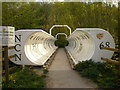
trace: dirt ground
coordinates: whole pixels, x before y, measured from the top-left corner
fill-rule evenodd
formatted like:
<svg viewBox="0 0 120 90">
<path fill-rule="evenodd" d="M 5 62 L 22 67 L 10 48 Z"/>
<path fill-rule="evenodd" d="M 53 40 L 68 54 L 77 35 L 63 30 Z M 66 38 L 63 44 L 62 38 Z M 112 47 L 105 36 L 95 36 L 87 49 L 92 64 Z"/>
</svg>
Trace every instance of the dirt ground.
<svg viewBox="0 0 120 90">
<path fill-rule="evenodd" d="M 46 84 L 47 82 L 46 88 L 98 88 L 98 86 L 90 80 L 85 78 L 81 77 L 79 73 L 74 70 L 71 69 L 70 65 L 65 52 L 64 48 L 60 48 L 57 53 L 49 69 L 49 72 L 46 79 Z"/>
</svg>

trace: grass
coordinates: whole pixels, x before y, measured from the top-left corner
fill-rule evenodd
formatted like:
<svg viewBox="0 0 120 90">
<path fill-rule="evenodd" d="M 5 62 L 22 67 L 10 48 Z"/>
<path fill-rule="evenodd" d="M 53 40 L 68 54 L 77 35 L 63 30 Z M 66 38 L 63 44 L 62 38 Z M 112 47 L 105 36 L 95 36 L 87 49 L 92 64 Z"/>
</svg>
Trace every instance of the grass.
<svg viewBox="0 0 120 90">
<path fill-rule="evenodd" d="M 13 73 L 9 75 L 9 80 L 8 87 L 5 83 L 5 79 L 3 76 L 3 88 L 44 88 L 45 84 L 44 78 L 41 74 L 41 76 L 34 73 L 31 69 L 27 68 L 26 68 L 22 70 L 18 69 L 13 70 Z"/>
<path fill-rule="evenodd" d="M 48 69 L 43 69 L 43 74 L 47 74 L 49 72 Z"/>
<path fill-rule="evenodd" d="M 95 62 L 91 60 L 87 60 L 85 61 L 79 62 L 75 67 L 75 71 L 76 69 L 79 73 L 80 71 L 81 76 L 86 77 L 92 80 L 97 83 L 99 87 L 104 88 L 119 88 L 120 86 L 120 81 L 118 73 L 118 71 L 115 65 L 110 64 L 106 63 Z"/>
</svg>

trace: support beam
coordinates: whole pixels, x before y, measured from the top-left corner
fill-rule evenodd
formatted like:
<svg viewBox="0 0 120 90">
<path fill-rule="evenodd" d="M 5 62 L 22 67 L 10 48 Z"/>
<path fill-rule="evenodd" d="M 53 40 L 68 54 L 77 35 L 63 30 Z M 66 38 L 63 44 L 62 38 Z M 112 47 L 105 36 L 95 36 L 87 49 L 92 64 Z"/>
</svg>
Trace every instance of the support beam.
<svg viewBox="0 0 120 90">
<path fill-rule="evenodd" d="M 109 50 L 117 52 L 120 52 L 120 50 L 115 48 L 105 47 L 101 47 L 101 49 Z"/>
<path fill-rule="evenodd" d="M 8 85 L 9 79 L 9 66 L 8 53 L 8 46 L 3 46 L 4 50 L 4 55 L 5 65 L 4 63 L 5 69 L 5 81 L 6 85 Z"/>
<path fill-rule="evenodd" d="M 12 55 L 7 58 L 9 59 L 16 57 L 14 56 L 16 55 Z"/>
<path fill-rule="evenodd" d="M 8 47 L 8 49 L 14 49 L 14 46 L 10 46 L 12 47 Z"/>
<path fill-rule="evenodd" d="M 110 63 L 118 65 L 120 65 L 119 61 L 114 60 L 106 58 L 101 57 L 101 60 L 103 60 Z"/>
</svg>

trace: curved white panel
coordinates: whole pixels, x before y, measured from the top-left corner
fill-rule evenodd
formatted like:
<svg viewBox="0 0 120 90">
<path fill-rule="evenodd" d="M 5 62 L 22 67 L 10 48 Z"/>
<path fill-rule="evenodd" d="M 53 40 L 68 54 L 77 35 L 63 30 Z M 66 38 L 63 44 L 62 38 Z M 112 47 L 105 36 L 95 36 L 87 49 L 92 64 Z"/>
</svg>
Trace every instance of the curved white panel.
<svg viewBox="0 0 120 90">
<path fill-rule="evenodd" d="M 54 52 L 55 51 L 57 47 L 55 47 L 54 43 L 56 39 L 54 37 L 42 30 L 20 30 L 16 31 L 16 42 L 15 42 L 17 46 L 15 46 L 15 54 L 17 55 L 14 60 L 10 60 L 16 64 L 23 65 L 43 65 L 49 58 Z"/>
<path fill-rule="evenodd" d="M 78 28 L 66 39 L 69 41 L 69 45 L 66 48 L 68 51 L 73 60 L 73 61 L 76 65 L 79 61 L 83 61 L 91 59 L 97 62 L 97 61 L 101 61 L 99 62 L 103 61 L 101 59 L 101 57 L 110 58 L 111 58 L 114 52 L 112 51 L 111 51 L 100 49 L 101 46 L 105 46 L 113 48 L 115 48 L 115 44 L 113 39 L 111 35 L 109 34 L 110 33 L 102 29 L 98 28 Z"/>
<path fill-rule="evenodd" d="M 112 51 L 105 50 L 101 49 L 102 46 L 107 47 L 115 48 L 115 44 L 113 39 L 109 32 L 106 31 L 102 29 L 98 28 L 77 28 L 67 39 L 69 43 L 69 44 L 66 48 L 68 52 L 72 58 L 74 63 L 76 64 L 80 61 L 90 60 L 91 59 L 97 62 L 99 61 L 103 61 L 101 59 L 101 57 L 107 58 L 111 58 L 114 52 Z M 56 38 L 55 38 L 51 35 L 42 30 L 38 30 L 34 29 L 36 30 L 19 30 L 15 32 L 15 48 L 14 50 L 10 50 L 9 55 L 13 55 L 14 52 L 15 54 L 15 58 L 10 60 L 16 64 L 23 65 L 44 65 L 44 64 L 55 51 L 57 47 L 54 44 L 54 43 L 56 40 Z"/>
</svg>

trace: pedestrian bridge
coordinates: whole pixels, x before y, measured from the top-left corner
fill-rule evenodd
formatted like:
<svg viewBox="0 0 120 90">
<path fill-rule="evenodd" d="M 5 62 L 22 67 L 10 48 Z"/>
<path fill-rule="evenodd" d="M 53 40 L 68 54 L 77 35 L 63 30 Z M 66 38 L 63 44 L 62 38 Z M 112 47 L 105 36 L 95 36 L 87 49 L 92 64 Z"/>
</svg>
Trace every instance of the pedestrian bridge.
<svg viewBox="0 0 120 90">
<path fill-rule="evenodd" d="M 50 30 L 50 34 L 40 29 L 33 29 L 17 30 L 15 33 L 15 48 L 11 50 L 9 50 L 9 56 L 14 54 L 15 56 L 15 57 L 10 59 L 13 63 L 21 65 L 44 65 L 51 56 L 56 50 L 58 47 L 55 46 L 55 42 L 57 39 L 57 38 L 51 35 L 51 32 L 53 28 L 53 26 L 51 30 Z M 70 34 L 69 36 L 66 36 L 66 39 L 69 43 L 69 45 L 65 47 L 69 54 L 72 59 L 73 63 L 76 64 L 80 61 L 90 60 L 91 59 L 97 62 L 102 62 L 101 57 L 107 58 L 111 58 L 114 52 L 115 51 L 109 51 L 101 48 L 104 47 L 115 48 L 115 45 L 113 37 L 110 34 L 110 33 L 102 29 L 98 28 L 76 28 L 76 29 L 72 34 L 70 29 Z M 69 29 L 71 28 L 67 28 Z"/>
</svg>

